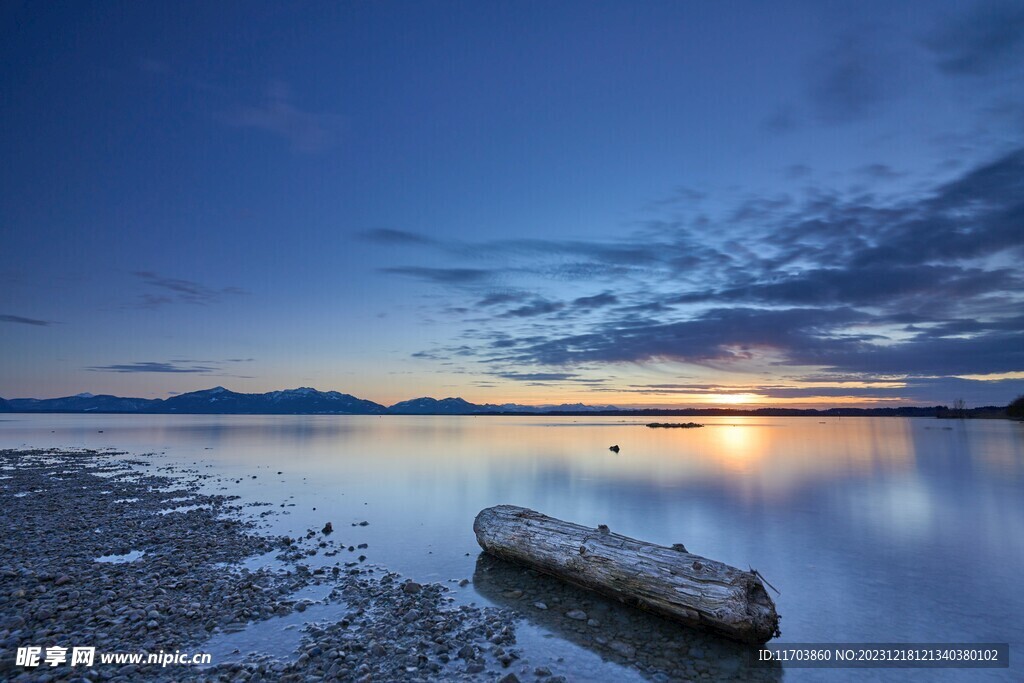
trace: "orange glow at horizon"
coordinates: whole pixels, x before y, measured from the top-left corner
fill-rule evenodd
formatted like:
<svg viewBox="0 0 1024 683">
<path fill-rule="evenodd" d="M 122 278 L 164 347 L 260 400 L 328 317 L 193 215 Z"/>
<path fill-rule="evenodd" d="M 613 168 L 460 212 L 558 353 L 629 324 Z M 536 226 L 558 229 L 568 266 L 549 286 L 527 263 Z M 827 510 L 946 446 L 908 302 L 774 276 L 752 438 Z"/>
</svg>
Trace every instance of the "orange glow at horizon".
<svg viewBox="0 0 1024 683">
<path fill-rule="evenodd" d="M 582 402 L 589 405 L 614 405 L 623 409 L 640 408 L 673 409 L 731 407 L 752 409 L 770 407 L 810 408 L 853 407 L 865 407 L 891 405 L 906 405 L 912 402 L 901 396 L 872 397 L 868 396 L 830 396 L 812 395 L 793 397 L 774 397 L 753 392 L 735 393 L 674 393 L 653 391 L 647 392 L 624 391 L 580 392 L 555 392 L 545 395 L 518 393 L 511 396 L 504 392 L 490 397 L 483 392 L 473 392 L 480 403 L 486 402 L 497 403 L 513 402 L 528 405 L 537 405 Z"/>
<path fill-rule="evenodd" d="M 476 402 L 504 403 L 511 402 L 527 405 L 582 403 L 590 405 L 612 405 L 625 409 L 747 408 L 752 409 L 771 407 L 806 408 L 863 407 L 905 405 L 917 403 L 902 395 L 856 395 L 853 391 L 867 389 L 891 390 L 905 388 L 907 383 L 897 380 L 876 381 L 820 382 L 777 382 L 764 387 L 754 383 L 719 384 L 712 382 L 689 391 L 685 386 L 626 384 L 622 388 L 610 386 L 600 388 L 568 386 L 560 383 L 544 387 L 512 387 L 505 385 L 467 390 L 465 395 L 469 401 L 471 395 L 477 397 Z M 818 393 L 814 389 L 848 389 L 852 393 L 841 395 Z M 774 392 L 782 393 L 793 390 L 808 391 L 804 396 L 776 396 Z"/>
<path fill-rule="evenodd" d="M 752 393 L 730 394 L 707 394 L 708 402 L 731 405 L 744 405 L 758 402 L 766 398 L 762 395 Z"/>
</svg>

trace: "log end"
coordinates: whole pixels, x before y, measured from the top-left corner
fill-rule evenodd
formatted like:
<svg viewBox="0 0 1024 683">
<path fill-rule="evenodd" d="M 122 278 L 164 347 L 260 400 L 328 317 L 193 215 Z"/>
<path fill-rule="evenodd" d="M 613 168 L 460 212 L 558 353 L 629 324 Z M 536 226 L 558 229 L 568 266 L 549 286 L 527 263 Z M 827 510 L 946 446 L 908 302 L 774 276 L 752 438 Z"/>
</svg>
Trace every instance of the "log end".
<svg viewBox="0 0 1024 683">
<path fill-rule="evenodd" d="M 774 603 L 758 575 L 750 574 L 747 589 L 746 609 L 750 628 L 743 640 L 756 644 L 762 644 L 781 635 L 780 624 L 781 619 Z"/>
</svg>

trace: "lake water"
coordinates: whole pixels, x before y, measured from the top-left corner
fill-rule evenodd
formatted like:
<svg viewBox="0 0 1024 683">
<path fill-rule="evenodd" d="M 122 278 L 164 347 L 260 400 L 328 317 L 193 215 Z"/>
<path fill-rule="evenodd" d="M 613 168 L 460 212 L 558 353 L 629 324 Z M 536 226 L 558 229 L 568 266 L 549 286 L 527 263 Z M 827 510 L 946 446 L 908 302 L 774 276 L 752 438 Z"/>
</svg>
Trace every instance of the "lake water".
<svg viewBox="0 0 1024 683">
<path fill-rule="evenodd" d="M 608 417 L 226 416 L 7 415 L 0 419 L 0 447 L 105 447 L 160 454 L 153 466 L 180 462 L 212 475 L 210 492 L 238 494 L 244 502 L 270 501 L 279 514 L 260 520 L 269 533 L 297 535 L 332 521 L 336 538 L 352 544 L 368 543 L 367 559 L 422 582 L 472 579 L 466 589 L 449 582 L 458 600 L 520 608 L 502 597 L 503 583 L 527 581 L 481 559 L 471 525 L 480 508 L 502 503 L 519 505 L 587 525 L 608 524 L 613 531 L 667 545 L 681 541 L 692 552 L 744 568 L 755 567 L 780 593 L 772 593 L 782 618 L 783 642 L 1010 642 L 1010 670 L 783 670 L 779 680 L 1022 680 L 1024 668 L 1024 425 L 1006 421 L 881 418 L 707 418 L 703 429 L 648 429 L 642 420 Z M 563 657 L 555 673 L 576 673 L 575 679 L 639 680 L 627 659 L 609 654 L 595 638 L 525 606 L 519 642 L 534 663 Z M 685 629 L 668 632 L 664 623 L 598 604 L 610 628 L 663 631 L 685 642 L 692 635 Z M 240 636 L 247 643 L 278 643 L 280 634 L 262 626 Z M 529 589 L 557 593 L 558 587 L 543 582 Z M 719 645 L 692 637 L 713 655 Z M 720 659 L 728 659 L 731 645 L 722 644 Z M 310 558 L 329 564 L 342 558 Z"/>
</svg>

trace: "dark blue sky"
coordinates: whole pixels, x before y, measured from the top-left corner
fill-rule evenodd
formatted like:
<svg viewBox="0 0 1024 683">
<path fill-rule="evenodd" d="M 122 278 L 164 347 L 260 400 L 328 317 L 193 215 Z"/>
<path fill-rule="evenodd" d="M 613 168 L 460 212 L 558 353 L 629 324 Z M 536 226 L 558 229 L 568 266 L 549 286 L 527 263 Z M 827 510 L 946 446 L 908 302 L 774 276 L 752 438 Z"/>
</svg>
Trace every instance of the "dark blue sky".
<svg viewBox="0 0 1024 683">
<path fill-rule="evenodd" d="M 751 402 L 829 405 L 863 402 L 1003 404 L 1024 390 L 1024 6 L 1017 2 L 459 3 L 5 3 L 0 10 L 0 292 L 0 396 L 61 396 L 84 391 L 153 396 L 222 384 L 242 392 L 310 385 L 388 402 L 423 394 L 464 396 L 472 400 L 662 405 Z"/>
</svg>

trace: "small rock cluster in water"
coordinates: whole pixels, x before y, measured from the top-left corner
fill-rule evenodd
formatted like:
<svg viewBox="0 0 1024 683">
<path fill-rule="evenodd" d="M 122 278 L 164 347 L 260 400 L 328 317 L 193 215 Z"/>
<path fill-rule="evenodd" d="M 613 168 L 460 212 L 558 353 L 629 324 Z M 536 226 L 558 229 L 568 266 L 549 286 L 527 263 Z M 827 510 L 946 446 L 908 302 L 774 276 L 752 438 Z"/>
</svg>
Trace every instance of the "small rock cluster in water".
<svg viewBox="0 0 1024 683">
<path fill-rule="evenodd" d="M 700 428 L 704 426 L 703 424 L 692 422 L 688 422 L 684 423 L 650 423 L 645 426 L 651 428 Z"/>
<path fill-rule="evenodd" d="M 342 600 L 348 609 L 347 614 L 335 623 L 307 625 L 297 661 L 289 662 L 252 662 L 224 666 L 219 673 L 219 681 L 250 680 L 266 675 L 274 680 L 295 681 L 331 680 L 376 681 L 500 680 L 509 683 L 519 680 L 515 674 L 503 671 L 521 659 L 521 653 L 514 647 L 515 633 L 512 615 L 507 611 L 469 606 L 451 607 L 447 588 L 438 584 L 422 585 L 412 582 L 402 582 L 397 574 L 386 574 L 378 579 L 355 578 L 338 585 L 327 600 Z M 566 680 L 548 674 L 548 683 Z"/>
</svg>

